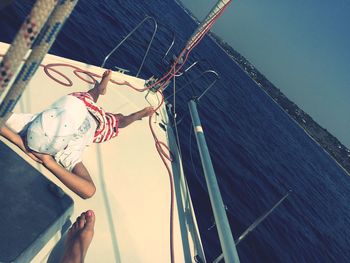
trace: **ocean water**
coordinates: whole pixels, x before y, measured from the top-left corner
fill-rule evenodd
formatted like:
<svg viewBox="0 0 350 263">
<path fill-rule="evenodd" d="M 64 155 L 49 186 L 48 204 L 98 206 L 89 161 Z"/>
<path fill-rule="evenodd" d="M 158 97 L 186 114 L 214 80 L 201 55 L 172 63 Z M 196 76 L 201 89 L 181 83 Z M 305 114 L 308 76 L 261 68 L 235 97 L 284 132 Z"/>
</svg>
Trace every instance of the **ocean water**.
<svg viewBox="0 0 350 263">
<path fill-rule="evenodd" d="M 203 70 L 212 69 L 220 73 L 220 79 L 201 101 L 198 108 L 227 211 L 233 234 L 236 239 L 257 218 L 276 203 L 291 188 L 293 192 L 288 199 L 238 245 L 237 250 L 242 262 L 350 262 L 350 177 L 317 145 L 211 40 L 208 36 L 195 48 L 189 59 L 190 63 L 201 59 L 201 65 L 188 72 L 187 78 L 194 79 L 200 75 Z M 147 15 L 152 16 L 158 21 L 159 30 L 150 54 L 140 75 L 146 79 L 153 75 L 160 76 L 164 73 L 173 54 L 177 54 L 197 25 L 173 0 L 128 1 L 108 0 L 94 1 L 80 0 L 71 17 L 67 22 L 50 52 L 62 56 L 96 65 L 100 65 L 108 52 Z M 195 140 L 191 128 L 187 105 L 188 99 L 206 88 L 214 77 L 201 78 L 176 96 L 177 117 L 182 120 L 178 127 L 186 175 L 189 183 L 206 255 L 209 263 L 221 253 L 212 215 Z M 112 68 L 116 65 L 130 70 L 132 74 L 136 73 L 146 46 L 139 43 L 151 37 L 153 26 L 148 21 L 130 41 L 126 42 L 106 66 Z M 0 41 L 11 42 L 15 34 L 32 5 L 33 1 L 18 1 L 0 12 Z M 172 39 L 172 31 L 176 36 L 175 47 L 163 61 L 162 58 Z M 185 84 L 185 78 L 177 80 L 178 89 Z M 165 94 L 171 94 L 170 88 Z"/>
</svg>

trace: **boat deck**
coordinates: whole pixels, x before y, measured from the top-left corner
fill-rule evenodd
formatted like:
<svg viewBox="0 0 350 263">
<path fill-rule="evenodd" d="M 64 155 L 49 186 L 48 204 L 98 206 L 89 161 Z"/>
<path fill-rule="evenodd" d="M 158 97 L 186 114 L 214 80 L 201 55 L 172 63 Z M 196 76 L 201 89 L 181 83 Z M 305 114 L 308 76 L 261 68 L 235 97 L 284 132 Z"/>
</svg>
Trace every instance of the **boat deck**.
<svg viewBox="0 0 350 263">
<path fill-rule="evenodd" d="M 34 162 L 16 148 L 11 146 L 23 159 L 64 190 L 74 201 L 74 211 L 70 221 L 74 222 L 76 217 L 82 212 L 92 208 L 96 216 L 95 234 L 86 258 L 86 262 L 170 262 L 170 232 L 169 228 L 170 212 L 170 186 L 168 173 L 158 154 L 148 123 L 147 117 L 119 131 L 119 135 L 114 139 L 100 145 L 94 144 L 86 149 L 83 160 L 93 179 L 97 189 L 96 194 L 90 199 L 84 201 L 66 187 L 53 175 L 42 166 Z M 73 83 L 73 87 L 67 87 L 55 81 L 47 76 L 42 67 L 40 67 L 22 96 L 14 111 L 36 113 L 44 109 L 57 99 L 62 96 L 75 91 L 87 91 L 92 85 L 78 78 L 70 66 L 60 66 L 54 68 L 67 76 Z M 118 85 L 109 83 L 106 95 L 99 98 L 98 104 L 110 112 L 129 114 L 150 105 L 145 99 L 146 92 L 138 92 L 125 85 Z M 175 205 L 174 226 L 175 262 L 186 262 L 199 253 L 193 246 L 193 234 L 190 229 L 198 231 L 195 219 L 190 222 L 183 218 L 179 220 L 177 205 Z M 41 64 L 60 63 L 71 65 L 101 75 L 105 69 L 52 55 L 47 55 Z M 168 134 L 158 124 L 162 122 L 167 122 L 167 114 L 163 106 L 158 115 L 153 118 L 153 126 L 159 139 L 168 144 Z M 32 262 L 46 262 L 51 253 L 52 249 L 61 238 L 61 234 L 57 233 L 35 258 Z M 146 81 L 117 72 L 113 72 L 112 79 L 120 82 L 127 81 L 135 87 L 143 88 Z M 191 206 L 189 195 L 182 182 L 174 183 L 181 186 L 183 193 L 177 191 L 175 204 L 181 204 L 183 210 Z M 147 97 L 155 107 L 158 102 L 156 96 L 151 94 Z M 0 53 L 4 54 L 9 45 L 1 43 L 0 48 Z M 68 82 L 56 73 L 51 72 L 54 77 L 64 82 Z M 82 78 L 90 79 L 86 74 L 80 74 Z M 188 244 L 188 248 L 184 248 L 184 239 Z M 174 175 L 179 180 L 183 180 L 180 175 Z"/>
</svg>

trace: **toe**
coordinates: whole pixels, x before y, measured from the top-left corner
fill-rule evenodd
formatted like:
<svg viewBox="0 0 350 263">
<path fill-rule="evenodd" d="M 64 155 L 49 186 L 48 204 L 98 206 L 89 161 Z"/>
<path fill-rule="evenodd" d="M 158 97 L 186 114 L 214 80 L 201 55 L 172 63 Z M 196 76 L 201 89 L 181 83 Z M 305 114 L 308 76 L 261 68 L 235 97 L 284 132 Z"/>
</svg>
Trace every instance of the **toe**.
<svg viewBox="0 0 350 263">
<path fill-rule="evenodd" d="M 85 214 L 85 218 L 86 222 L 85 228 L 93 230 L 92 229 L 94 228 L 95 220 L 95 216 L 93 211 L 92 210 L 88 210 Z"/>
<path fill-rule="evenodd" d="M 85 213 L 82 213 L 80 217 L 79 218 L 78 224 L 79 228 L 80 229 L 84 228 L 85 222 L 86 224 Z"/>
</svg>

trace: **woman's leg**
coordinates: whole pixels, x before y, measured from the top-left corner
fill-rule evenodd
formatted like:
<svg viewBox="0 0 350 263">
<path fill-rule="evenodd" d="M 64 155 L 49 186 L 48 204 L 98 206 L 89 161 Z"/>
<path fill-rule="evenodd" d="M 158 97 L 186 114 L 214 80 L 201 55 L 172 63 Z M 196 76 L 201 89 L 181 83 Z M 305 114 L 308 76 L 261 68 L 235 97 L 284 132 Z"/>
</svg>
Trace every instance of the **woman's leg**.
<svg viewBox="0 0 350 263">
<path fill-rule="evenodd" d="M 111 79 L 112 71 L 110 70 L 106 70 L 103 74 L 102 78 L 100 83 L 96 83 L 94 87 L 87 92 L 93 97 L 94 102 L 97 102 L 99 95 L 104 95 L 106 92 L 107 85 L 110 79 Z"/>
</svg>

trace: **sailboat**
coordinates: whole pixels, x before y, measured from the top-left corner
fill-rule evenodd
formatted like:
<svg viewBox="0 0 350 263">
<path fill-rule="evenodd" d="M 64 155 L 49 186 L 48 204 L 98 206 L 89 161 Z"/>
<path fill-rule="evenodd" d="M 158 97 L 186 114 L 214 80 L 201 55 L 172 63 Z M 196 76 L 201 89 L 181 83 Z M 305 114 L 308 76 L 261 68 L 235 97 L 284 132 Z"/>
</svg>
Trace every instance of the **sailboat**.
<svg viewBox="0 0 350 263">
<path fill-rule="evenodd" d="M 178 73 L 191 51 L 204 36 L 232 0 L 222 0 L 217 3 L 190 38 L 183 50 L 176 58 L 168 73 L 157 80 L 150 81 L 129 75 L 122 69 L 112 73 L 112 80 L 108 85 L 107 95 L 100 98 L 99 105 L 111 112 L 129 113 L 149 105 L 153 106 L 157 110 L 155 115 L 148 120 L 139 121 L 119 133 L 118 138 L 100 145 L 93 145 L 85 151 L 84 160 L 94 180 L 97 190 L 93 198 L 86 200 L 81 199 L 41 165 L 33 161 L 19 149 L 2 137 L 0 144 L 1 168 L 3 175 L 0 180 L 1 208 L 0 232 L 3 236 L 0 246 L 0 262 L 55 262 L 60 256 L 66 232 L 70 225 L 81 212 L 90 209 L 94 211 L 96 216 L 95 234 L 86 258 L 86 262 L 206 262 L 205 256 L 188 186 L 182 169 L 181 158 L 167 104 L 163 103 L 162 90 Z M 106 57 L 100 67 L 49 54 L 44 55 L 41 61 L 30 68 L 27 64 L 41 43 L 32 49 L 28 48 L 21 63 L 22 70 L 15 73 L 27 81 L 25 91 L 17 93 L 11 90 L 19 82 L 14 78 L 3 86 L 12 87 L 2 91 L 0 111 L 3 124 L 9 111 L 20 112 L 40 112 L 58 98 L 74 91 L 87 91 L 104 72 L 104 64 L 119 46 L 118 44 Z M 239 262 L 239 259 L 205 142 L 205 138 L 196 107 L 196 98 L 189 105 L 207 182 L 223 252 L 224 262 Z M 50 28 L 43 26 L 43 34 L 38 36 L 42 41 L 46 37 L 54 38 L 60 26 Z M 12 48 L 15 44 L 0 43 L 0 54 L 5 55 Z M 66 0 L 58 3 L 64 5 Z"/>
</svg>

